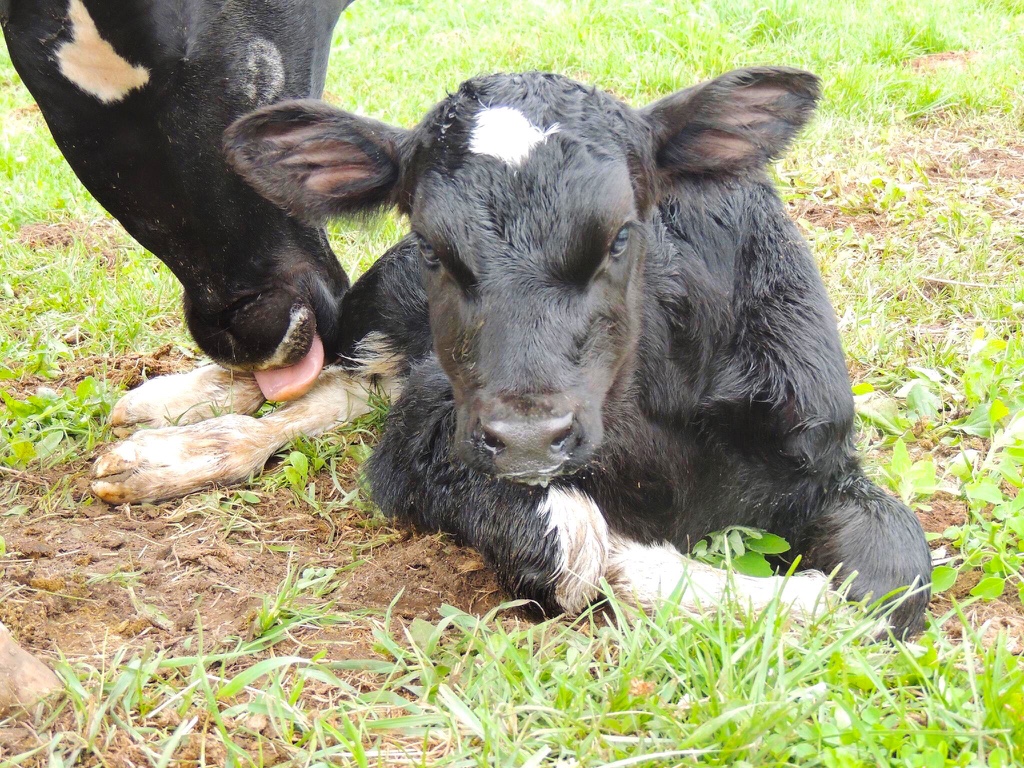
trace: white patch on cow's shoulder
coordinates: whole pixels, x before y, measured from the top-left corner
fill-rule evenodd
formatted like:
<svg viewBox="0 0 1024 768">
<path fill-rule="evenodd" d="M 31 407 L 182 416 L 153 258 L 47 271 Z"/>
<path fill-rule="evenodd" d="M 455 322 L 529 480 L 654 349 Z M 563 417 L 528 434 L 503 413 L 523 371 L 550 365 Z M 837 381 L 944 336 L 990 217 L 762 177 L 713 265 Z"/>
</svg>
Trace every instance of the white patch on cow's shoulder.
<svg viewBox="0 0 1024 768">
<path fill-rule="evenodd" d="M 111 104 L 123 100 L 129 93 L 146 85 L 150 78 L 150 71 L 144 66 L 134 65 L 119 55 L 110 43 L 103 39 L 82 0 L 70 0 L 68 17 L 71 24 L 72 38 L 58 49 L 56 55 L 62 75 L 82 90 L 104 103 Z"/>
<path fill-rule="evenodd" d="M 494 157 L 512 166 L 521 165 L 536 146 L 546 141 L 547 137 L 560 131 L 557 123 L 543 130 L 537 127 L 519 110 L 509 107 L 489 107 L 477 113 L 473 130 L 470 139 L 470 150 L 474 153 Z"/>
<path fill-rule="evenodd" d="M 607 553 L 608 534 L 606 521 L 594 500 L 576 488 L 550 488 L 537 513 L 547 522 L 547 532 L 556 531 L 559 543 L 560 559 L 555 588 L 556 599 L 563 610 L 570 614 L 580 613 L 599 593 L 599 582 L 604 572 Z"/>
<path fill-rule="evenodd" d="M 249 43 L 238 86 L 242 93 L 255 105 L 267 104 L 277 98 L 285 87 L 285 71 L 283 58 L 279 49 L 272 41 L 262 37 L 256 37 Z"/>
</svg>

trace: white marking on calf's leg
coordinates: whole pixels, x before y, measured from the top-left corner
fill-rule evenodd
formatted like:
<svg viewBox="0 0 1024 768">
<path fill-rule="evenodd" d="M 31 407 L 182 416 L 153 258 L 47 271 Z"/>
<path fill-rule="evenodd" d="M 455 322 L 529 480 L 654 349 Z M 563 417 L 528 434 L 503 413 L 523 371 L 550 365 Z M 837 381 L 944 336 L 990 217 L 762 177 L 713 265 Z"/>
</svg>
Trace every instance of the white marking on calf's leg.
<svg viewBox="0 0 1024 768">
<path fill-rule="evenodd" d="M 644 544 L 609 531 L 602 513 L 594 500 L 577 488 L 551 488 L 538 508 L 538 513 L 558 536 L 560 559 L 555 580 L 555 596 L 560 607 L 570 615 L 578 614 L 600 595 L 600 579 L 606 578 L 614 593 L 622 599 L 636 602 L 644 610 L 651 610 L 670 598 L 686 610 L 697 613 L 717 609 L 731 594 L 738 606 L 756 612 L 764 609 L 780 592 L 779 603 L 790 607 L 794 616 L 808 619 L 828 607 L 829 579 L 819 572 L 806 572 L 787 577 L 752 578 L 702 563 L 686 556 L 668 542 Z"/>
<path fill-rule="evenodd" d="M 545 142 L 549 136 L 559 132 L 559 125 L 555 124 L 543 130 L 534 125 L 523 113 L 513 107 L 491 107 L 480 110 L 475 117 L 475 125 L 470 137 L 470 149 L 473 153 L 494 157 L 512 166 L 519 166 L 525 161 L 536 146 Z"/>
<path fill-rule="evenodd" d="M 556 577 L 555 594 L 557 602 L 565 612 L 574 615 L 585 609 L 599 594 L 599 583 L 605 569 L 608 538 L 607 525 L 597 504 L 586 494 L 576 489 L 550 488 L 537 513 L 548 522 L 547 532 L 557 532 L 560 554 L 560 561 Z"/>
<path fill-rule="evenodd" d="M 779 604 L 790 606 L 795 617 L 812 617 L 827 607 L 828 577 L 818 572 L 805 572 L 786 577 L 749 577 L 712 566 L 687 557 L 669 543 L 644 544 L 612 534 L 609 543 L 607 578 L 614 591 L 624 597 L 631 597 L 648 611 L 669 598 L 677 599 L 680 606 L 689 611 L 700 613 L 717 608 L 731 594 L 739 606 L 756 612 L 764 609 L 779 593 Z"/>
<path fill-rule="evenodd" d="M 159 376 L 149 380 L 123 396 L 115 405 L 111 413 L 110 422 L 117 432 L 136 426 L 154 427 L 183 426 L 205 420 L 224 413 L 250 414 L 259 409 L 265 401 L 257 383 L 250 375 L 236 373 L 216 365 L 208 365 L 183 374 Z"/>
<path fill-rule="evenodd" d="M 338 423 L 350 420 L 369 411 L 370 392 L 364 379 L 354 377 L 339 369 L 328 369 L 322 374 L 313 389 L 304 397 L 286 404 L 273 413 L 260 419 L 237 415 L 220 416 L 194 425 L 141 431 L 113 447 L 96 462 L 92 492 L 109 503 L 155 501 L 181 496 L 212 484 L 229 484 L 243 481 L 261 469 L 269 457 L 297 436 L 318 434 Z M 384 381 L 379 386 L 393 396 L 399 391 L 396 382 Z"/>
<path fill-rule="evenodd" d="M 143 66 L 132 64 L 118 54 L 110 43 L 103 39 L 82 0 L 70 0 L 68 15 L 71 25 L 72 39 L 61 46 L 56 53 L 59 68 L 63 76 L 82 90 L 106 104 L 116 103 L 124 99 L 129 93 L 146 85 L 150 78 L 150 70 Z"/>
</svg>

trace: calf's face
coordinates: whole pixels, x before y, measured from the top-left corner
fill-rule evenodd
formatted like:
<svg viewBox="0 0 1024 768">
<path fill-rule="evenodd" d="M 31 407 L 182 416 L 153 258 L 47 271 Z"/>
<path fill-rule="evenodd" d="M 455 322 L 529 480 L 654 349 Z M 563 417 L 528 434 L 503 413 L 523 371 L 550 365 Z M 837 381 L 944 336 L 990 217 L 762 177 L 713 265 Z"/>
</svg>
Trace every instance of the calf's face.
<svg viewBox="0 0 1024 768">
<path fill-rule="evenodd" d="M 234 165 L 264 196 L 308 220 L 392 203 L 406 213 L 419 244 L 435 351 L 452 384 L 457 408 L 457 440 L 464 460 L 483 471 L 513 481 L 542 484 L 586 466 L 601 444 L 606 416 L 627 393 L 642 322 L 644 258 L 657 233 L 652 210 L 686 174 L 742 174 L 759 170 L 788 143 L 812 113 L 818 94 L 816 77 L 796 70 L 766 68 L 737 71 L 663 99 L 643 110 L 632 110 L 608 95 L 552 74 L 498 75 L 470 80 L 409 132 L 334 110 L 315 102 L 295 102 L 259 110 L 230 128 L 227 149 Z"/>
</svg>

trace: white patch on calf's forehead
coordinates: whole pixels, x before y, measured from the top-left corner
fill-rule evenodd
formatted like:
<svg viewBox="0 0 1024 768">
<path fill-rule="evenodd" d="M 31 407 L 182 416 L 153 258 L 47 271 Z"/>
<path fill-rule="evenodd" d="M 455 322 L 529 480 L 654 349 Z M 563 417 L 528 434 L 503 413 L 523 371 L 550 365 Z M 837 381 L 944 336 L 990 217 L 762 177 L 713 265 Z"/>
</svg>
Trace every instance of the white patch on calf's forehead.
<svg viewBox="0 0 1024 768">
<path fill-rule="evenodd" d="M 470 137 L 470 149 L 473 153 L 494 157 L 512 166 L 520 166 L 536 146 L 545 142 L 549 136 L 559 132 L 559 125 L 555 124 L 543 130 L 535 125 L 519 110 L 509 107 L 490 107 L 482 109 L 475 117 L 475 124 Z"/>
<path fill-rule="evenodd" d="M 586 494 L 576 489 L 555 487 L 550 489 L 538 508 L 538 514 L 547 521 L 547 532 L 556 532 L 559 546 L 559 564 L 555 587 L 555 597 L 561 608 L 569 614 L 577 614 L 598 596 L 599 582 L 605 571 L 608 534 L 606 521 L 595 501 Z"/>
<path fill-rule="evenodd" d="M 61 74 L 80 89 L 106 104 L 116 103 L 124 99 L 129 93 L 146 85 L 150 78 L 150 71 L 144 66 L 131 64 L 117 53 L 111 44 L 101 37 L 95 23 L 81 0 L 70 0 L 68 18 L 71 24 L 72 38 L 58 49 L 56 55 Z"/>
<path fill-rule="evenodd" d="M 269 103 L 279 96 L 285 85 L 285 71 L 283 58 L 279 49 L 272 41 L 262 37 L 256 37 L 249 43 L 238 86 L 243 94 L 256 105 Z"/>
</svg>

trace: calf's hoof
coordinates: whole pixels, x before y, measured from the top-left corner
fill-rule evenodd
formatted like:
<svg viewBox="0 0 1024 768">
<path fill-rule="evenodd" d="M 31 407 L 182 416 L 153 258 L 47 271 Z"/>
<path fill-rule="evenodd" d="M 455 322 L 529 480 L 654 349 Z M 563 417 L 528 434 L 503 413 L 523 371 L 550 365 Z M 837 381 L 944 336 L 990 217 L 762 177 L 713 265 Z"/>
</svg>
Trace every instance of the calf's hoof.
<svg viewBox="0 0 1024 768">
<path fill-rule="evenodd" d="M 216 365 L 208 365 L 184 374 L 175 374 L 156 377 L 127 393 L 115 405 L 110 416 L 110 422 L 116 433 L 125 434 L 137 427 L 158 428 L 193 424 L 227 413 L 249 415 L 258 410 L 266 400 L 252 375 L 233 372 Z"/>
<path fill-rule="evenodd" d="M 29 707 L 63 687 L 59 679 L 47 666 L 20 647 L 3 625 L 0 625 L 0 717 L 12 710 Z"/>
<path fill-rule="evenodd" d="M 267 441 L 260 421 L 249 416 L 229 415 L 215 418 L 192 425 L 140 431 L 114 446 L 97 460 L 93 471 L 92 492 L 102 500 L 112 504 L 159 501 L 179 497 L 214 484 L 230 484 L 243 481 L 263 467 L 276 445 Z"/>
</svg>

